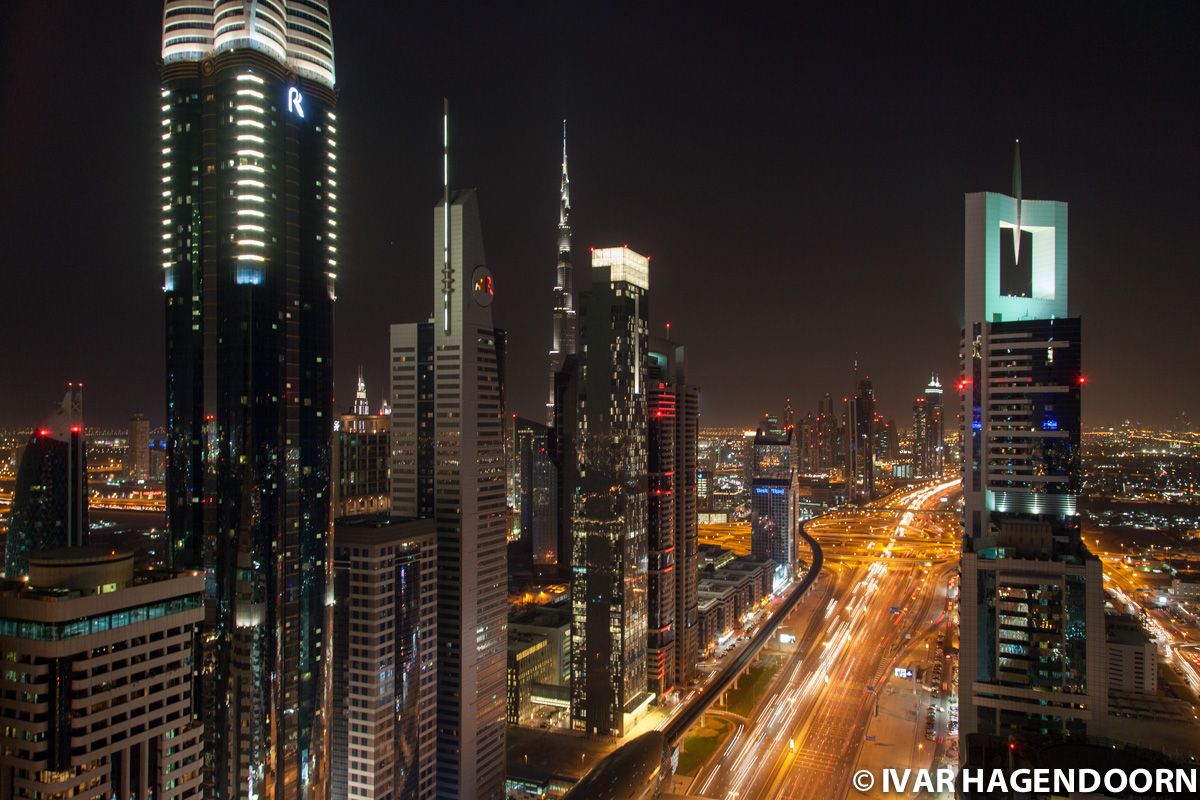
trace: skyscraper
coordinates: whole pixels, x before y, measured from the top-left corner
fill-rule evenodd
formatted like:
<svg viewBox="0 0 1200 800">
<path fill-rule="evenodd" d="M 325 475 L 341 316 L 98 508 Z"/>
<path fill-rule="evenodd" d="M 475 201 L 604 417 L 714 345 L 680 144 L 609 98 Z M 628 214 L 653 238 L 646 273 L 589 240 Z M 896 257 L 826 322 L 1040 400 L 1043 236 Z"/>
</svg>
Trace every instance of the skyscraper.
<svg viewBox="0 0 1200 800">
<path fill-rule="evenodd" d="M 573 545 L 571 590 L 573 621 L 571 715 L 573 728 L 602 736 L 622 736 L 635 715 L 653 699 L 647 689 L 647 451 L 646 397 L 642 366 L 647 353 L 649 259 L 623 246 L 592 250 L 592 289 L 582 297 L 580 390 L 571 530 Z"/>
<path fill-rule="evenodd" d="M 554 425 L 556 376 L 562 368 L 565 358 L 577 352 L 577 324 L 571 255 L 570 200 L 566 142 L 566 123 L 564 119 L 560 193 L 560 217 L 558 227 L 558 256 L 554 297 L 552 346 L 550 352 L 549 398 L 547 404 L 547 425 Z"/>
<path fill-rule="evenodd" d="M 366 800 L 429 800 L 436 796 L 436 546 L 434 521 L 390 519 L 387 514 L 348 516 L 337 521 L 334 563 L 335 593 L 338 599 L 334 614 L 333 666 L 334 678 L 331 747 L 331 797 L 335 800 L 351 798 Z"/>
<path fill-rule="evenodd" d="M 515 465 L 521 538 L 527 539 L 534 564 L 541 567 L 553 567 L 558 565 L 557 519 L 558 505 L 557 470 L 551 454 L 551 428 L 532 420 L 518 418 L 514 421 L 515 431 Z"/>
<path fill-rule="evenodd" d="M 434 279 L 433 315 L 431 321 L 391 326 L 392 514 L 409 518 L 434 517 L 437 529 L 438 607 L 437 792 L 442 798 L 501 798 L 504 786 L 507 577 L 506 548 L 506 493 L 502 383 L 503 333 L 492 324 L 493 278 L 485 260 L 477 197 L 474 190 L 449 190 L 448 117 L 444 117 L 444 195 L 433 211 Z"/>
<path fill-rule="evenodd" d="M 331 21 L 326 0 L 229 1 L 225 0 L 166 0 L 163 13 L 161 87 L 161 247 L 166 321 L 167 514 L 173 566 L 206 570 L 206 612 L 197 672 L 201 675 L 198 711 L 204 715 L 206 796 L 223 800 L 271 795 L 277 800 L 325 797 L 329 688 L 332 381 L 331 332 L 338 255 L 335 81 Z"/>
<path fill-rule="evenodd" d="M 129 422 L 128 446 L 125 463 L 127 476 L 136 480 L 149 478 L 150 469 L 150 434 L 149 421 L 143 413 L 135 413 Z"/>
<path fill-rule="evenodd" d="M 12 580 L 28 574 L 28 555 L 37 551 L 85 544 L 88 527 L 88 503 L 85 440 L 82 417 L 82 384 L 71 383 L 57 411 L 34 429 L 22 454 L 17 473 L 5 558 L 5 575 Z"/>
<path fill-rule="evenodd" d="M 774 583 L 777 587 L 791 577 L 797 554 L 796 543 L 798 516 L 797 502 L 798 486 L 793 454 L 795 429 L 781 426 L 775 417 L 765 416 L 754 435 L 750 499 L 751 521 L 751 550 L 754 558 L 772 560 L 776 566 Z"/>
<path fill-rule="evenodd" d="M 963 734 L 1042 741 L 1106 733 L 1108 692 L 1105 657 L 1104 598 L 1100 561 L 1082 544 L 1076 505 L 1081 486 L 1080 456 L 1081 320 L 1067 317 L 1067 204 L 1058 201 L 1030 201 L 1022 198 L 1019 166 L 1014 169 L 1014 196 L 980 193 L 966 195 L 966 264 L 965 321 L 962 373 L 964 530 L 961 594 L 961 720 Z"/>
<path fill-rule="evenodd" d="M 649 526 L 648 543 L 650 578 L 650 689 L 655 692 L 655 670 L 661 663 L 662 675 L 673 674 L 673 681 L 658 681 L 667 689 L 685 684 L 694 678 L 699 649 L 697 580 L 698 561 L 699 445 L 699 389 L 688 383 L 684 345 L 657 337 L 650 338 L 645 377 L 648 398 L 649 462 Z M 660 609 L 670 610 L 671 617 L 655 611 L 656 601 Z M 665 592 L 674 592 L 668 603 Z"/>
<path fill-rule="evenodd" d="M 677 635 L 676 582 L 679 578 L 675 504 L 676 481 L 679 477 L 676 448 L 677 398 L 675 391 L 667 385 L 664 362 L 660 367 L 658 359 L 667 357 L 662 348 L 651 344 L 645 368 L 645 382 L 647 389 L 647 471 L 648 483 L 647 506 L 648 604 L 648 655 L 647 670 L 648 688 L 661 700 L 676 685 L 675 640 Z"/>
<path fill-rule="evenodd" d="M 844 435 L 847 495 L 848 502 L 865 503 L 873 497 L 876 447 L 875 426 L 875 400 L 870 377 L 858 381 L 855 394 L 847 399 L 845 411 Z"/>
<path fill-rule="evenodd" d="M 934 374 L 922 394 L 914 399 L 913 410 L 913 439 L 912 450 L 913 478 L 940 478 L 944 472 L 945 460 L 944 427 L 942 398 L 943 390 L 939 379 Z"/>
</svg>

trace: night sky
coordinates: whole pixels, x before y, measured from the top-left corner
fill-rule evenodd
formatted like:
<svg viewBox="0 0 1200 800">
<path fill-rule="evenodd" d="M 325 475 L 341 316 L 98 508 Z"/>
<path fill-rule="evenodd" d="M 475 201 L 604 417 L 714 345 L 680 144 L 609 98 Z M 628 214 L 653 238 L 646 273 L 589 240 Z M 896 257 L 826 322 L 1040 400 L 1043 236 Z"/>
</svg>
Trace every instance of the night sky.
<svg viewBox="0 0 1200 800">
<path fill-rule="evenodd" d="M 1012 139 L 1021 138 L 1025 196 L 1070 202 L 1070 308 L 1084 317 L 1085 422 L 1198 418 L 1200 112 L 1197 4 L 999 4 L 991 12 L 923 4 L 865 4 L 858 13 L 776 15 L 763 4 L 722 4 L 718 13 L 700 13 L 696 4 L 390 3 L 342 0 L 333 4 L 338 83 L 342 251 L 335 333 L 338 406 L 349 406 L 358 364 L 364 364 L 373 406 L 385 394 L 388 324 L 426 319 L 432 307 L 432 207 L 440 193 L 440 110 L 443 94 L 451 98 L 452 183 L 479 188 L 488 261 L 497 279 L 496 322 L 510 331 L 510 410 L 542 418 L 556 242 L 560 120 L 568 118 L 577 282 L 586 283 L 587 247 L 626 243 L 651 257 L 651 317 L 656 332 L 667 322 L 688 347 L 692 379 L 702 387 L 703 423 L 745 425 L 789 396 L 803 412 L 825 392 L 847 393 L 854 357 L 873 380 L 882 411 L 909 426 L 912 400 L 935 369 L 949 384 L 955 377 L 962 299 L 963 193 L 1011 190 Z M 157 213 L 160 2 L 87 3 L 28 0 L 3 4 L 0 25 L 0 426 L 31 426 L 61 395 L 67 379 L 85 380 L 90 425 L 122 424 L 135 409 L 163 421 L 163 320 Z"/>
</svg>

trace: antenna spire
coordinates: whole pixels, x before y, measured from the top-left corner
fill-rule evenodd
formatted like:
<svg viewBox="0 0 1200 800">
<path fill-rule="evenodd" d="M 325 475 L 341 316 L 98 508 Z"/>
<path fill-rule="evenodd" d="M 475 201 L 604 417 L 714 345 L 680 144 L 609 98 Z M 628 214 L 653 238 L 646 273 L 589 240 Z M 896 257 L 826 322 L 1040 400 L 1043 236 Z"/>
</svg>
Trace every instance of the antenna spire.
<svg viewBox="0 0 1200 800">
<path fill-rule="evenodd" d="M 450 333 L 450 299 L 452 279 L 450 260 L 450 227 L 451 223 L 450 210 L 449 166 L 448 98 L 443 97 L 443 256 L 442 279 L 443 305 L 443 327 L 444 333 Z"/>
<path fill-rule="evenodd" d="M 1021 232 L 1022 202 L 1022 178 L 1020 156 L 1020 141 L 1018 137 L 1015 141 L 1013 167 L 1013 195 L 1016 200 L 1016 223 L 1013 231 L 1014 249 L 1014 262 L 1019 264 L 1020 256 Z"/>
<path fill-rule="evenodd" d="M 560 227 L 566 227 L 569 223 L 570 206 L 567 147 L 566 119 L 562 123 L 562 155 L 560 201 Z"/>
</svg>

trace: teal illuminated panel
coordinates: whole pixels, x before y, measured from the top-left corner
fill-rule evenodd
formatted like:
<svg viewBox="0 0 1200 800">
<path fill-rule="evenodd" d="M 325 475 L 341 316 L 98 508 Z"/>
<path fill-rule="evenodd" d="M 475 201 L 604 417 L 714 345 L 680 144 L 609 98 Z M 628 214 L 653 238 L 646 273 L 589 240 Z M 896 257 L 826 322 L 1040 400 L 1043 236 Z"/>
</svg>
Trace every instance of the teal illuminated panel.
<svg viewBox="0 0 1200 800">
<path fill-rule="evenodd" d="M 971 323 L 1060 318 L 1068 316 L 1068 204 L 1058 201 L 1019 199 L 1006 195 L 984 191 L 966 196 L 965 263 L 965 320 Z M 1013 236 L 1019 225 L 1020 240 Z"/>
</svg>

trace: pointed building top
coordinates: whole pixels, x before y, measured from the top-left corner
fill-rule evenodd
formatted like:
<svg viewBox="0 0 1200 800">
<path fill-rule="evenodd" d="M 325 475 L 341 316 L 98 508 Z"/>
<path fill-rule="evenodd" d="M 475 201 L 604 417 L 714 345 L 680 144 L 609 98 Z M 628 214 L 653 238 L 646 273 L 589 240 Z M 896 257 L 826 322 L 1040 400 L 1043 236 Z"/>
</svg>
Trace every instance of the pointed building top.
<svg viewBox="0 0 1200 800">
<path fill-rule="evenodd" d="M 362 365 L 359 365 L 355 398 L 352 413 L 356 415 L 364 416 L 369 415 L 369 403 L 367 395 Z"/>
<path fill-rule="evenodd" d="M 1019 138 L 1015 140 L 1013 169 L 1013 196 L 1020 201 L 1022 197 L 1022 180 L 1020 156 L 1020 141 Z"/>
<path fill-rule="evenodd" d="M 561 174 L 560 205 L 560 229 L 569 225 L 570 204 L 566 130 L 566 120 L 564 119 L 562 125 L 562 151 Z"/>
</svg>

